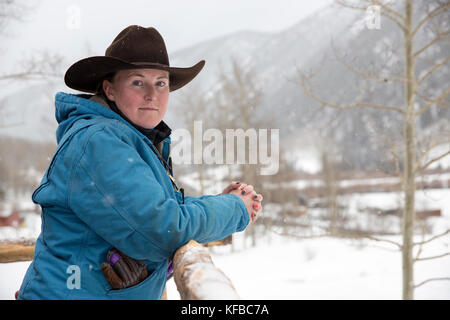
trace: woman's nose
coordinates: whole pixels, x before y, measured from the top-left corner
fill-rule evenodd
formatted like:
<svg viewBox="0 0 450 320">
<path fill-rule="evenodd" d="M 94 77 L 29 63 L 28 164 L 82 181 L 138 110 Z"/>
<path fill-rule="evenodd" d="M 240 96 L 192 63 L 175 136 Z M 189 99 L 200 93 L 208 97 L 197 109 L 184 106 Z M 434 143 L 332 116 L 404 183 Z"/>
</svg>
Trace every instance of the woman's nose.
<svg viewBox="0 0 450 320">
<path fill-rule="evenodd" d="M 154 99 L 156 91 L 152 86 L 147 86 L 146 89 L 144 98 L 146 99 L 144 100 L 150 100 L 150 101 Z"/>
</svg>

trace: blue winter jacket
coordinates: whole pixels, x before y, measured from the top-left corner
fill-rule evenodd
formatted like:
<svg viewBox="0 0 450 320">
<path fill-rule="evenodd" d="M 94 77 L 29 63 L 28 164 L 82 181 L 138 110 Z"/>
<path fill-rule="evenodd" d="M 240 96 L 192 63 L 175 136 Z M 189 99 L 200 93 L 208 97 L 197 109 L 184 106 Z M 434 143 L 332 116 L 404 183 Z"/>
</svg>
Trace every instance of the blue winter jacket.
<svg viewBox="0 0 450 320">
<path fill-rule="evenodd" d="M 91 96 L 83 94 L 76 95 L 59 92 L 56 96 L 56 118 L 59 124 L 57 131 L 58 146 L 39 186 L 31 198 L 42 207 L 42 230 L 36 242 L 34 258 L 27 271 L 19 292 L 18 299 L 160 299 L 166 282 L 168 260 L 178 248 L 192 239 L 202 243 L 221 239 L 235 232 L 243 231 L 250 221 L 244 202 L 233 194 L 196 197 L 185 197 L 185 204 L 181 200 L 181 194 L 173 189 L 171 181 L 160 161 L 155 154 L 152 142 L 116 113 L 104 106 L 89 100 Z M 112 290 L 101 271 L 101 264 L 106 261 L 107 251 L 115 247 L 132 258 L 146 261 L 149 277 L 137 285 L 121 290 Z M 170 143 L 170 136 L 164 140 L 165 145 Z"/>
</svg>

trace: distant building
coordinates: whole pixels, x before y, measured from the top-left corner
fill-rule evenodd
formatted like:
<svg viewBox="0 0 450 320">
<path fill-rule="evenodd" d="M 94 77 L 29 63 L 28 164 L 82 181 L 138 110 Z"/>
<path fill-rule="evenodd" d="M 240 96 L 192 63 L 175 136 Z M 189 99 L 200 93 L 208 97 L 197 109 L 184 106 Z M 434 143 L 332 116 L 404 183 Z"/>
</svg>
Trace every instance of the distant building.
<svg viewBox="0 0 450 320">
<path fill-rule="evenodd" d="M 9 216 L 6 216 L 0 217 L 0 227 L 8 226 L 11 227 L 17 227 L 20 225 L 21 219 L 17 210 L 13 210 Z"/>
</svg>

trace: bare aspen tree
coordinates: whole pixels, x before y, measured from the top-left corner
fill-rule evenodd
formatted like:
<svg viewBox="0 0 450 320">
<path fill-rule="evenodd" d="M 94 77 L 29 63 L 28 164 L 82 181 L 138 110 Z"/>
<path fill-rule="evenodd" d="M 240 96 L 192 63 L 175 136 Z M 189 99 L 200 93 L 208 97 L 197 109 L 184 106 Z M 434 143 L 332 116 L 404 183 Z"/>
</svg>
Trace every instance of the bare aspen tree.
<svg viewBox="0 0 450 320">
<path fill-rule="evenodd" d="M 62 78 L 63 73 L 61 67 L 64 61 L 62 56 L 58 54 L 53 54 L 46 50 L 42 50 L 38 51 L 30 49 L 30 55 L 18 63 L 20 66 L 13 71 L 0 73 L 0 84 L 4 86 L 15 81 L 25 81 L 34 80 L 49 81 Z M 24 22 L 26 16 L 32 13 L 37 6 L 20 0 L 0 0 L 0 36 L 4 38 L 11 36 L 11 32 L 8 28 L 11 22 L 15 21 Z M 0 99 L 0 115 L 2 116 L 0 120 L 0 128 L 23 125 L 23 122 L 19 121 L 12 123 L 7 123 L 4 113 L 4 99 Z M 0 55 L 4 51 L 8 49 L 0 45 Z"/>
<path fill-rule="evenodd" d="M 435 162 L 449 155 L 450 151 L 446 151 L 439 155 L 423 163 L 432 147 L 428 148 L 422 152 L 418 152 L 417 145 L 416 121 L 425 111 L 438 104 L 442 107 L 448 107 L 447 97 L 450 91 L 447 83 L 431 96 L 422 93 L 422 89 L 426 81 L 430 76 L 447 67 L 450 60 L 449 56 L 443 58 L 436 62 L 424 72 L 418 75 L 416 68 L 417 59 L 427 60 L 423 56 L 439 42 L 449 40 L 449 30 L 441 30 L 448 27 L 448 15 L 450 3 L 446 1 L 431 1 L 422 3 L 422 12 L 414 7 L 419 3 L 411 0 L 405 0 L 401 3 L 377 0 L 345 1 L 335 1 L 343 7 L 366 11 L 371 6 L 379 6 L 381 16 L 393 22 L 401 31 L 403 39 L 403 62 L 404 66 L 403 75 L 379 75 L 363 70 L 343 61 L 344 65 L 351 71 L 367 80 L 383 83 L 402 83 L 404 87 L 404 106 L 378 104 L 367 99 L 362 93 L 351 103 L 337 103 L 316 95 L 311 88 L 310 81 L 314 75 L 302 75 L 300 83 L 303 92 L 321 105 L 338 110 L 361 108 L 376 110 L 388 110 L 400 115 L 402 120 L 403 154 L 403 171 L 402 176 L 404 200 L 404 206 L 402 220 L 402 242 L 400 246 L 402 253 L 402 299 L 414 299 L 414 288 L 433 280 L 449 280 L 450 278 L 443 277 L 426 280 L 414 286 L 414 262 L 426 259 L 413 257 L 413 246 L 422 245 L 448 234 L 448 231 L 427 240 L 417 243 L 413 242 L 415 215 L 415 183 L 417 174 L 425 169 Z M 435 23 L 431 38 L 423 46 L 417 39 L 419 33 L 430 23 Z M 446 253 L 432 258 L 438 258 L 450 254 Z M 400 156 L 396 153 L 393 153 L 397 160 Z"/>
<path fill-rule="evenodd" d="M 204 93 L 200 93 L 197 89 L 191 88 L 189 94 L 183 94 L 180 98 L 181 101 L 178 112 L 183 114 L 183 121 L 186 128 L 191 134 L 193 137 L 194 133 L 194 126 L 196 121 L 201 121 L 203 127 L 208 127 L 210 124 L 209 115 L 212 111 L 210 106 L 208 104 Z M 193 162 L 190 166 L 194 167 L 198 175 L 199 193 L 201 195 L 205 193 L 206 185 L 207 181 L 210 181 L 211 177 L 207 173 L 208 166 L 202 162 L 203 163 L 197 163 Z"/>
<path fill-rule="evenodd" d="M 34 52 L 31 56 L 20 62 L 21 71 L 12 73 L 0 74 L 0 81 L 29 80 L 45 80 L 60 79 L 63 74 L 61 70 L 64 60 L 62 56 L 58 54 L 53 54 L 45 50 L 43 51 Z"/>
<path fill-rule="evenodd" d="M 328 212 L 329 226 L 329 232 L 332 236 L 338 234 L 339 212 L 337 199 L 338 183 L 338 170 L 336 170 L 336 163 L 324 152 L 322 155 L 323 180 L 325 185 L 325 191 L 326 203 Z"/>
<path fill-rule="evenodd" d="M 15 21 L 24 21 L 23 17 L 30 12 L 34 8 L 24 1 L 14 0 L 0 0 L 0 34 L 5 33 L 10 22 Z"/>
<path fill-rule="evenodd" d="M 215 97 L 215 105 L 216 114 L 215 118 L 216 127 L 222 130 L 231 129 L 242 129 L 245 133 L 249 129 L 270 128 L 269 122 L 261 118 L 261 112 L 258 112 L 263 99 L 262 91 L 258 87 L 255 82 L 255 75 L 254 71 L 250 70 L 235 59 L 230 59 L 230 71 L 219 73 L 219 81 L 221 84 L 221 88 L 217 93 Z M 254 186 L 255 190 L 260 191 L 262 187 L 259 174 L 260 166 L 258 163 L 254 164 L 249 162 L 251 158 L 249 145 L 252 141 L 246 138 L 245 149 L 246 160 L 244 164 L 238 164 L 241 174 L 238 178 L 231 170 L 231 166 L 228 166 L 229 170 L 228 180 L 238 179 Z M 252 241 L 252 245 L 256 245 L 256 228 L 253 223 L 249 228 L 248 232 L 251 236 Z M 232 152 L 235 156 L 237 153 L 237 145 L 234 145 L 234 150 L 226 150 L 227 153 Z M 234 162 L 237 163 L 236 157 Z"/>
<path fill-rule="evenodd" d="M 46 51 L 36 52 L 33 49 L 33 54 L 28 58 L 20 62 L 22 71 L 3 74 L 0 74 L 0 81 L 24 80 L 43 79 L 50 77 L 61 77 L 61 72 L 56 72 L 59 68 L 62 62 L 62 58 L 60 55 L 52 54 Z M 36 9 L 36 5 L 34 5 L 22 0 L 0 0 L 0 36 L 7 37 L 11 35 L 11 31 L 7 28 L 9 24 L 14 21 L 24 22 L 26 16 L 31 14 Z M 0 46 L 3 51 L 7 49 Z"/>
</svg>

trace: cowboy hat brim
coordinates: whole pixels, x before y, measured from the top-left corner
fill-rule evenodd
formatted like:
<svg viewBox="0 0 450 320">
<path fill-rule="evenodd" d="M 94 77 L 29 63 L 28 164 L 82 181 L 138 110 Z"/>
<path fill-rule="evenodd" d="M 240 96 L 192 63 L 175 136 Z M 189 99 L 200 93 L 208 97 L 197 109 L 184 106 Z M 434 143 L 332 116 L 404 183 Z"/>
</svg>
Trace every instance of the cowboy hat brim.
<svg viewBox="0 0 450 320">
<path fill-rule="evenodd" d="M 205 62 L 203 59 L 193 66 L 188 68 L 172 67 L 156 63 L 142 62 L 128 62 L 115 57 L 101 56 L 95 56 L 80 60 L 73 64 L 65 73 L 64 80 L 67 86 L 73 89 L 85 92 L 96 93 L 99 83 L 109 74 L 121 70 L 128 69 L 147 68 L 165 70 L 169 72 L 169 91 L 173 91 L 182 87 L 191 81 L 203 68 Z"/>
</svg>

